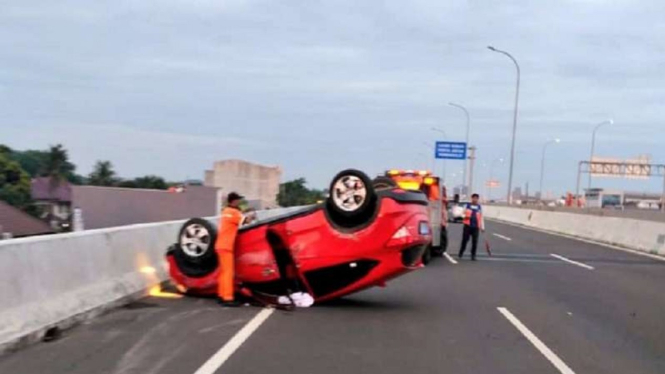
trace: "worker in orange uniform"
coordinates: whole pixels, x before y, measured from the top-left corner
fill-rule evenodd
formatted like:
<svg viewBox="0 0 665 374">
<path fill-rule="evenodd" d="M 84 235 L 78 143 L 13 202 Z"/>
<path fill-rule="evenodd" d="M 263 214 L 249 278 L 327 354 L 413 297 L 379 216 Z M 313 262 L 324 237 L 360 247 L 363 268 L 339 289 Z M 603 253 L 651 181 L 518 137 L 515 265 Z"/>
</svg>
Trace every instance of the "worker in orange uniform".
<svg viewBox="0 0 665 374">
<path fill-rule="evenodd" d="M 472 239 L 471 258 L 474 262 L 476 259 L 477 245 L 478 243 L 479 231 L 484 231 L 484 220 L 482 214 L 482 208 L 479 202 L 479 195 L 474 193 L 472 196 L 472 202 L 466 204 L 463 222 L 464 225 L 463 230 L 463 237 L 458 257 L 462 258 L 469 240 Z"/>
<path fill-rule="evenodd" d="M 222 210 L 215 247 L 218 256 L 218 260 L 221 268 L 219 273 L 218 286 L 218 300 L 221 305 L 227 307 L 238 307 L 240 304 L 234 300 L 234 264 L 235 260 L 234 249 L 235 242 L 238 230 L 243 220 L 243 215 L 239 207 L 241 202 L 244 197 L 234 192 L 230 192 L 227 197 L 227 207 Z"/>
</svg>

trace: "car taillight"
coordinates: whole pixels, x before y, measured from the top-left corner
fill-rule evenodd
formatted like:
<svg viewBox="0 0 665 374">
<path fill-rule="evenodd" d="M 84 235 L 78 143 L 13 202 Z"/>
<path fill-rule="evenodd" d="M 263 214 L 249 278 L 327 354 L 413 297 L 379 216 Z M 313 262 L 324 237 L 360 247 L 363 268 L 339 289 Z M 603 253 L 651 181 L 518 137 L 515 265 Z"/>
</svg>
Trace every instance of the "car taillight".
<svg viewBox="0 0 665 374">
<path fill-rule="evenodd" d="M 396 231 L 387 244 L 389 246 L 401 246 L 409 243 L 413 241 L 413 236 L 409 231 L 406 226 L 402 226 L 401 228 Z"/>
</svg>

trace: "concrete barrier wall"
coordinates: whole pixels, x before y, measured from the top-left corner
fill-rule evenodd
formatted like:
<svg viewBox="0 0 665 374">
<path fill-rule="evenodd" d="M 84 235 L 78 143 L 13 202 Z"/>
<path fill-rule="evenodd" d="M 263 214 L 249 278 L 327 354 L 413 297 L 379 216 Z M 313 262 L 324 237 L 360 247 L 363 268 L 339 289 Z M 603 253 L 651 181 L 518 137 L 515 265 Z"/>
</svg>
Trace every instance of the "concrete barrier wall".
<svg viewBox="0 0 665 374">
<path fill-rule="evenodd" d="M 486 217 L 494 219 L 572 236 L 650 253 L 665 256 L 665 223 L 660 222 L 639 220 L 627 218 L 605 217 L 560 212 L 556 212 L 510 207 L 485 205 L 484 210 Z"/>
<path fill-rule="evenodd" d="M 159 223 L 143 224 L 65 234 L 0 241 L 0 352 L 20 343 L 39 339 L 48 328 L 56 326 L 61 327 L 76 322 L 78 316 L 88 316 L 135 296 L 143 295 L 147 289 L 167 279 L 165 252 L 168 246 L 176 241 L 178 231 L 184 220 Z M 288 208 L 257 212 L 260 220 L 266 219 L 302 208 Z"/>
</svg>

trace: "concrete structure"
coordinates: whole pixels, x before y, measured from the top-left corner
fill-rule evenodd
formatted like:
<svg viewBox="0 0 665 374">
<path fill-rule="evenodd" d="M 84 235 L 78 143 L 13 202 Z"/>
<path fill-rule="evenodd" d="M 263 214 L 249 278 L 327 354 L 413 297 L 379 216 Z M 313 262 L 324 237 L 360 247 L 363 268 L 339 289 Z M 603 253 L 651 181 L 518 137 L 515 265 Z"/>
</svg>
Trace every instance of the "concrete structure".
<svg viewBox="0 0 665 374">
<path fill-rule="evenodd" d="M 47 329 L 54 327 L 66 328 L 80 321 L 94 316 L 107 309 L 144 295 L 147 289 L 167 279 L 165 253 L 168 246 L 176 242 L 179 229 L 184 221 L 170 221 L 79 232 L 0 241 L 0 334 L 0 354 L 4 350 L 41 339 Z M 258 220 L 263 220 L 302 208 L 302 207 L 257 211 Z M 215 217 L 208 218 L 215 221 Z"/>
<path fill-rule="evenodd" d="M 233 190 L 244 195 L 249 200 L 253 200 L 258 201 L 259 208 L 272 208 L 277 206 L 277 195 L 279 192 L 282 171 L 279 166 L 266 166 L 252 163 L 240 160 L 225 160 L 215 162 L 212 170 L 205 171 L 205 186 L 221 188 L 224 196 Z"/>
<path fill-rule="evenodd" d="M 489 205 L 484 207 L 485 216 L 489 218 L 580 238 L 654 254 L 665 256 L 665 223 L 625 218 L 609 217 L 602 217 L 592 215 L 519 208 L 504 206 L 495 206 Z"/>
<path fill-rule="evenodd" d="M 197 186 L 189 186 L 179 193 L 160 190 L 102 187 L 88 186 L 72 186 L 72 207 L 81 209 L 83 225 L 86 229 L 94 229 L 121 226 L 142 223 L 161 222 L 203 216 L 214 216 L 221 210 L 221 191 L 216 188 Z"/>
<path fill-rule="evenodd" d="M 179 192 L 161 190 L 71 185 L 66 182 L 52 183 L 46 178 L 36 178 L 32 184 L 32 197 L 46 212 L 44 219 L 59 231 L 67 231 L 72 225 L 73 212 L 80 212 L 82 226 L 86 229 L 98 229 L 142 223 L 162 222 L 201 216 L 214 216 L 221 210 L 221 191 L 217 188 L 198 186 L 187 186 Z"/>
</svg>

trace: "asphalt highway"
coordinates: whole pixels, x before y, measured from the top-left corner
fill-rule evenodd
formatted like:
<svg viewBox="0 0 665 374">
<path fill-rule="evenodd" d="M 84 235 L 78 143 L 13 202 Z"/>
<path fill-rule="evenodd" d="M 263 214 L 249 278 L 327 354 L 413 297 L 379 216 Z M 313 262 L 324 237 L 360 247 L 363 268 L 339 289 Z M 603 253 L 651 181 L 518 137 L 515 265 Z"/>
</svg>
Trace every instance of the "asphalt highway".
<svg viewBox="0 0 665 374">
<path fill-rule="evenodd" d="M 65 332 L 59 340 L 34 345 L 0 357 L 0 373 L 32 374 L 147 373 L 199 374 L 282 373 L 379 373 L 383 374 L 426 373 L 603 373 L 665 373 L 665 261 L 650 258 L 597 245 L 489 221 L 485 236 L 492 245 L 492 258 L 481 247 L 476 263 L 466 258 L 455 262 L 462 226 L 451 226 L 450 259 L 436 258 L 430 266 L 390 282 L 387 288 L 376 288 L 331 303 L 291 312 L 265 310 L 253 307 L 222 309 L 209 299 L 148 297 Z"/>
</svg>

